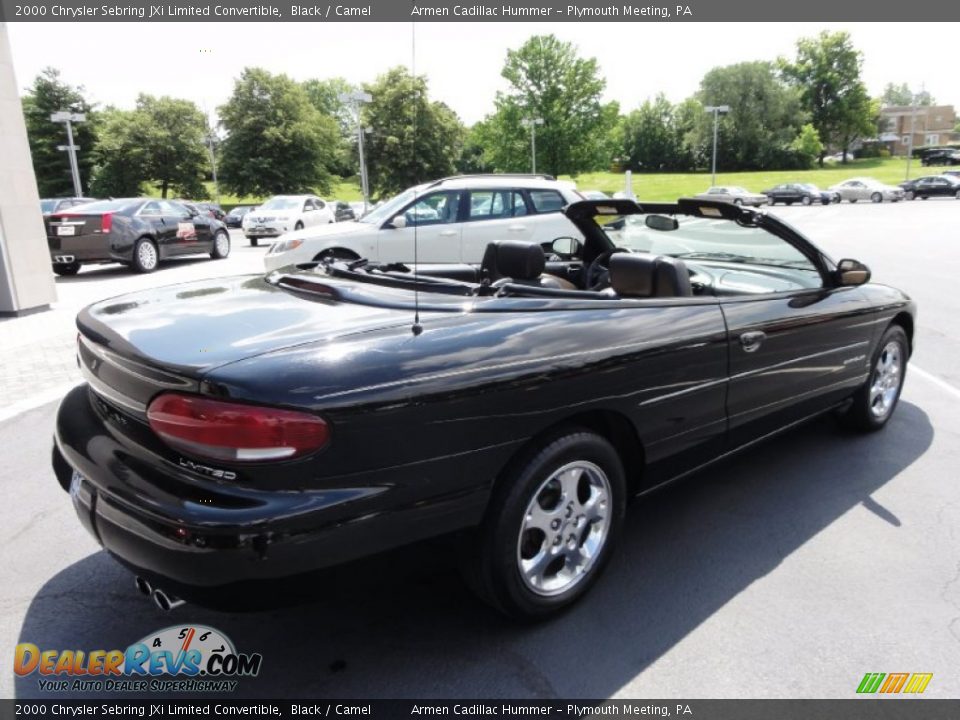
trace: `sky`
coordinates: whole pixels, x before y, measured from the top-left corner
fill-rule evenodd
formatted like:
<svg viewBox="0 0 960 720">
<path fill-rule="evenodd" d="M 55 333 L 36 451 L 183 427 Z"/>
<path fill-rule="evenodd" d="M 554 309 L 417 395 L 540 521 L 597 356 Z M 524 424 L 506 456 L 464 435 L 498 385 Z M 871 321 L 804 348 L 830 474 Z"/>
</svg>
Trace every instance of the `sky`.
<svg viewBox="0 0 960 720">
<path fill-rule="evenodd" d="M 210 114 L 226 101 L 242 68 L 253 65 L 300 80 L 341 76 L 356 84 L 370 81 L 394 65 L 415 66 L 415 72 L 428 76 L 431 98 L 445 102 L 469 125 L 492 111 L 495 94 L 506 86 L 500 75 L 507 49 L 519 47 L 531 34 L 552 33 L 577 45 L 581 56 L 596 58 L 607 81 L 606 100 L 617 100 L 626 112 L 661 92 L 676 103 L 696 92 L 701 78 L 712 67 L 751 60 L 774 60 L 779 56 L 793 57 L 797 38 L 812 36 L 823 30 L 848 30 L 856 48 L 864 53 L 863 78 L 871 95 L 880 95 L 887 82 L 908 83 L 917 91 L 923 83 L 939 103 L 960 107 L 960 88 L 954 62 L 931 61 L 929 38 L 942 36 L 942 26 L 918 23 L 799 24 L 795 23 L 416 23 L 201 23 L 15 23 L 8 24 L 18 84 L 24 89 L 45 66 L 57 67 L 67 82 L 85 87 L 92 102 L 130 108 L 140 92 L 191 99 Z"/>
</svg>

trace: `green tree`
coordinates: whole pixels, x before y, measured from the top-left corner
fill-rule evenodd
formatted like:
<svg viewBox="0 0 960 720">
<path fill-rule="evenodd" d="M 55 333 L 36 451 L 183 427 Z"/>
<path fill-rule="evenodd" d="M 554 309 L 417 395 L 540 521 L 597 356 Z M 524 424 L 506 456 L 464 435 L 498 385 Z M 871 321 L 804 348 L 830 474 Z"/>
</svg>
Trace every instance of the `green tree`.
<svg viewBox="0 0 960 720">
<path fill-rule="evenodd" d="M 625 168 L 640 171 L 685 171 L 695 169 L 694 153 L 687 141 L 687 134 L 693 129 L 688 112 L 681 112 L 680 106 L 673 106 L 662 93 L 653 100 L 648 100 L 638 109 L 631 112 L 623 118 L 619 128 L 621 153 L 620 157 L 621 163 Z"/>
<path fill-rule="evenodd" d="M 898 85 L 893 83 L 888 83 L 885 88 L 881 98 L 882 106 L 910 106 L 914 104 L 921 106 L 931 106 L 935 105 L 935 100 L 931 94 L 925 90 L 915 93 L 911 89 L 907 83 L 902 83 Z"/>
<path fill-rule="evenodd" d="M 819 157 L 823 150 L 823 146 L 816 129 L 812 124 L 808 123 L 801 128 L 800 132 L 792 143 L 791 147 L 801 160 L 805 167 L 808 168 L 812 166 L 815 160 Z"/>
<path fill-rule="evenodd" d="M 615 149 L 611 145 L 612 131 L 618 121 L 619 109 L 616 103 L 603 103 L 601 98 L 606 85 L 595 58 L 580 58 L 574 45 L 559 40 L 553 34 L 532 37 L 518 49 L 509 51 L 501 74 L 509 84 L 509 89 L 496 95 L 494 114 L 484 120 L 483 132 L 486 162 L 502 171 L 528 171 L 530 167 L 530 129 L 522 124 L 524 119 L 541 118 L 544 124 L 536 127 L 537 170 L 554 174 L 575 174 L 608 166 Z"/>
<path fill-rule="evenodd" d="M 256 196 L 315 191 L 329 194 L 331 186 L 331 166 L 335 163 L 340 131 L 335 120 L 321 113 L 315 108 L 303 87 L 284 74 L 274 75 L 260 68 L 246 68 L 236 82 L 231 97 L 219 110 L 221 124 L 225 131 L 218 168 L 222 186 L 228 191 L 241 196 Z"/>
<path fill-rule="evenodd" d="M 93 105 L 84 98 L 84 87 L 68 85 L 60 79 L 60 70 L 48 66 L 35 79 L 24 95 L 22 102 L 34 169 L 40 197 L 61 196 L 73 196 L 74 190 L 68 153 L 57 150 L 58 146 L 67 144 L 67 136 L 64 124 L 50 121 L 50 114 L 63 110 L 87 115 L 86 122 L 73 124 L 74 144 L 81 146 L 77 156 L 81 182 L 85 187 L 89 182 L 94 161 L 93 151 L 96 141 L 96 118 Z"/>
<path fill-rule="evenodd" d="M 697 98 L 703 106 L 727 105 L 731 110 L 720 117 L 717 148 L 718 169 L 731 170 L 749 170 L 795 167 L 797 159 L 791 149 L 791 144 L 807 118 L 802 109 L 799 94 L 779 80 L 771 63 L 755 61 L 711 69 L 702 79 Z M 708 157 L 712 150 L 713 116 L 705 112 L 696 125 L 696 144 L 704 149 Z"/>
<path fill-rule="evenodd" d="M 125 111 L 110 107 L 104 110 L 101 115 L 100 137 L 93 155 L 95 163 L 90 184 L 92 194 L 98 197 L 127 197 L 140 195 L 145 182 L 149 179 L 145 170 L 147 164 L 146 149 L 140 139 L 147 131 L 142 126 L 145 117 L 135 111 Z"/>
<path fill-rule="evenodd" d="M 862 133 L 869 132 L 870 118 L 870 105 L 867 93 L 861 78 L 862 54 L 854 48 L 848 33 L 823 31 L 815 38 L 798 39 L 796 59 L 792 62 L 781 58 L 779 64 L 783 77 L 800 91 L 804 106 L 825 147 L 818 159 L 822 167 L 826 146 L 841 147 L 845 152 L 849 147 L 849 143 Z"/>
<path fill-rule="evenodd" d="M 192 198 L 207 197 L 203 181 L 210 168 L 209 151 L 206 142 L 208 130 L 205 115 L 192 101 L 141 94 L 138 98 L 135 111 L 137 117 L 134 126 L 144 150 L 144 172 L 160 191 L 164 199 L 172 188 L 177 195 Z"/>
<path fill-rule="evenodd" d="M 339 128 L 340 136 L 331 160 L 328 165 L 331 172 L 341 177 L 354 176 L 359 173 L 359 164 L 356 145 L 357 121 L 350 106 L 341 99 L 345 95 L 354 92 L 358 89 L 341 77 L 324 79 L 311 79 L 303 82 L 302 85 L 311 103 L 318 112 L 335 120 Z"/>
<path fill-rule="evenodd" d="M 427 80 L 422 76 L 412 76 L 404 67 L 397 67 L 378 77 L 374 83 L 364 87 L 373 99 L 363 107 L 363 125 L 372 129 L 365 145 L 366 158 L 371 187 L 374 194 L 381 197 L 396 193 L 412 185 L 453 174 L 462 152 L 465 130 L 457 115 L 443 103 L 429 100 Z"/>
</svg>

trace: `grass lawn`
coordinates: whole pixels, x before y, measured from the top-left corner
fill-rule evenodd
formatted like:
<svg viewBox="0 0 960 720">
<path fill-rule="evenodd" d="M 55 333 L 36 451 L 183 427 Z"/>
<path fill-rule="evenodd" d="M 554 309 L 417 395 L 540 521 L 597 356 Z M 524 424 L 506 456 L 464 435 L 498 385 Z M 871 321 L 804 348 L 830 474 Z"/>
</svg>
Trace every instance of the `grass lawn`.
<svg viewBox="0 0 960 720">
<path fill-rule="evenodd" d="M 363 199 L 360 191 L 359 182 L 350 179 L 333 182 L 332 194 L 317 193 L 321 198 L 348 201 L 358 201 Z M 220 204 L 226 209 L 239 205 L 256 205 L 269 198 L 247 197 L 240 197 L 220 191 Z M 212 182 L 206 182 L 205 186 L 211 199 L 215 199 L 214 187 Z"/>
<path fill-rule="evenodd" d="M 839 163 L 827 163 L 823 169 L 806 170 L 735 172 L 717 174 L 717 185 L 740 185 L 752 191 L 759 192 L 779 183 L 792 182 L 812 183 L 825 188 L 851 177 L 867 176 L 895 186 L 905 179 L 906 158 L 881 158 L 849 161 L 846 165 Z M 653 173 L 633 175 L 633 189 L 636 196 L 641 199 L 656 201 L 671 201 L 681 197 L 688 197 L 705 191 L 711 184 L 711 173 Z M 624 174 L 605 172 L 584 173 L 574 178 L 580 190 L 600 190 L 611 194 L 624 189 Z M 918 158 L 911 162 L 911 177 L 940 173 L 942 168 L 923 168 Z"/>
</svg>

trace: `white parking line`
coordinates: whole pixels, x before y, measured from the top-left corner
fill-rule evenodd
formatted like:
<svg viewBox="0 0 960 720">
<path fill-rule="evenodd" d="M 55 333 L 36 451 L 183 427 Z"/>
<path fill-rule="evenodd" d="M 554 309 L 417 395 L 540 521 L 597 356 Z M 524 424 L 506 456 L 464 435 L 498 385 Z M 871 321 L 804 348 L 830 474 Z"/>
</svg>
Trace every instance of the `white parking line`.
<svg viewBox="0 0 960 720">
<path fill-rule="evenodd" d="M 0 408 L 0 422 L 3 422 L 23 413 L 59 399 L 66 395 L 69 391 L 80 383 L 77 381 L 54 387 L 44 391 L 6 407 Z"/>
<path fill-rule="evenodd" d="M 912 364 L 911 364 L 908 371 L 916 374 L 933 384 L 941 388 L 955 397 L 960 398 L 960 390 L 939 377 Z"/>
</svg>

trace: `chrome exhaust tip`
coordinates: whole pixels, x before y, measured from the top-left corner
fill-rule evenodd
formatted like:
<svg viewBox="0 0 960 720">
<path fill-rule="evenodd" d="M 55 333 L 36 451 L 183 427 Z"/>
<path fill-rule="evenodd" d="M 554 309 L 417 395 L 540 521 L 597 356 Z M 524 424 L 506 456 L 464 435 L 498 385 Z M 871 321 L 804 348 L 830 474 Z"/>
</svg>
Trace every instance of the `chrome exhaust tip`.
<svg viewBox="0 0 960 720">
<path fill-rule="evenodd" d="M 185 601 L 175 596 L 168 594 L 160 588 L 153 590 L 152 598 L 157 607 L 164 612 L 168 612 L 180 606 L 185 604 Z"/>
<path fill-rule="evenodd" d="M 138 575 L 135 579 L 135 586 L 138 591 L 142 594 L 148 597 L 152 595 L 153 591 L 152 586 L 149 581 L 144 578 Z"/>
</svg>

